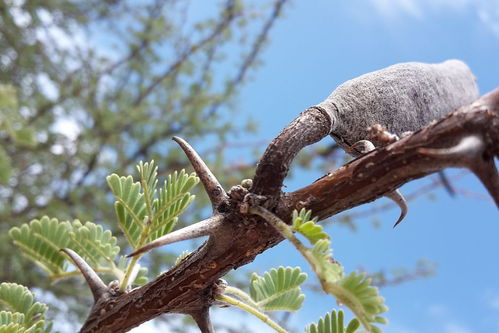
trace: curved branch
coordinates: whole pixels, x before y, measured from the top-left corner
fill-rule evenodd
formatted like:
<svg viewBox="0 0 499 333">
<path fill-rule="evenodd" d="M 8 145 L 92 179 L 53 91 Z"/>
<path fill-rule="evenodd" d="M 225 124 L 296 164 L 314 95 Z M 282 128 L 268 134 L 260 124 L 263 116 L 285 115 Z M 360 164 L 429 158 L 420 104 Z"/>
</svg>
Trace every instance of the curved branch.
<svg viewBox="0 0 499 333">
<path fill-rule="evenodd" d="M 273 213 L 285 222 L 290 220 L 293 209 L 304 207 L 311 209 L 315 215 L 324 218 L 357 205 L 373 200 L 405 183 L 448 167 L 466 167 L 477 173 L 489 188 L 497 188 L 497 171 L 492 169 L 494 155 L 499 157 L 499 88 L 471 105 L 449 115 L 433 125 L 389 145 L 371 152 L 355 160 L 336 171 L 327 175 L 306 187 L 279 197 L 282 181 L 292 159 L 301 148 L 328 134 L 329 122 L 319 109 L 311 108 L 303 113 L 274 140 L 265 153 L 254 179 L 259 182 L 252 187 L 261 193 L 272 194 L 277 206 Z M 223 225 L 209 240 L 182 262 L 145 285 L 94 306 L 80 333 L 105 332 L 121 333 L 164 313 L 177 313 L 190 314 L 197 313 L 214 302 L 213 293 L 214 284 L 227 272 L 250 262 L 259 254 L 280 242 L 283 238 L 259 216 L 239 214 L 241 202 L 230 201 L 222 221 Z M 462 138 L 477 135 L 483 143 L 483 149 L 476 150 L 473 156 L 452 155 L 444 158 L 429 156 L 420 152 L 420 148 L 439 149 L 455 146 Z M 314 128 L 302 126 L 302 120 Z M 485 179 L 486 173 L 496 178 Z M 496 191 L 488 190 L 496 199 Z M 299 140 L 293 139 L 294 134 Z"/>
<path fill-rule="evenodd" d="M 331 129 L 331 122 L 330 118 L 325 111 L 318 107 L 311 107 L 304 111 L 294 120 L 270 143 L 259 162 L 254 176 L 251 192 L 260 195 L 275 196 L 279 195 L 285 178 L 289 170 L 290 165 L 297 153 L 306 146 L 317 142 L 328 135 Z"/>
<path fill-rule="evenodd" d="M 494 156 L 499 156 L 499 87 L 470 105 L 462 108 L 448 115 L 441 120 L 394 143 L 376 150 L 362 157 L 323 177 L 312 184 L 286 195 L 280 203 L 279 212 L 288 212 L 293 207 L 298 209 L 305 207 L 312 210 L 314 214 L 323 219 L 350 208 L 374 200 L 407 182 L 449 167 L 466 167 L 477 175 L 499 207 L 499 178 L 494 162 Z"/>
</svg>

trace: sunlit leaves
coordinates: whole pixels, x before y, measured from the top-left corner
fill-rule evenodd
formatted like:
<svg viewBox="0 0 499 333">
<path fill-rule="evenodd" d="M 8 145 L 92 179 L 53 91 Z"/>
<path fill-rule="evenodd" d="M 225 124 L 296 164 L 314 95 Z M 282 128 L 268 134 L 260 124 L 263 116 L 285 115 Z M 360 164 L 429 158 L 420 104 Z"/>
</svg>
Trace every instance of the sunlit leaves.
<svg viewBox="0 0 499 333">
<path fill-rule="evenodd" d="M 139 182 L 134 182 L 132 176 L 125 177 L 121 177 L 115 174 L 112 174 L 106 178 L 108 184 L 116 198 L 115 206 L 115 210 L 120 227 L 124 233 L 133 249 L 138 249 L 142 230 L 145 228 L 145 223 L 144 218 L 146 215 L 146 210 L 145 201 L 141 192 L 141 186 Z"/>
<path fill-rule="evenodd" d="M 389 309 L 384 304 L 384 298 L 379 295 L 378 288 L 371 286 L 371 278 L 366 278 L 366 274 L 360 274 L 356 272 L 352 272 L 337 283 L 337 286 L 343 290 L 344 297 L 339 297 L 338 300 L 349 307 L 354 312 L 357 317 L 366 328 L 370 327 L 372 332 L 382 332 L 378 327 L 371 325 L 374 323 L 386 324 L 387 322 L 385 318 L 378 316 Z"/>
<path fill-rule="evenodd" d="M 113 260 L 119 252 L 120 248 L 116 245 L 117 241 L 108 230 L 104 231 L 102 227 L 90 222 L 83 224 L 80 221 L 76 220 L 71 223 L 66 221 L 61 222 L 54 218 L 51 219 L 46 216 L 39 220 L 33 220 L 28 224 L 24 224 L 20 227 L 15 227 L 11 229 L 9 233 L 15 244 L 20 247 L 24 255 L 47 272 L 51 278 L 57 278 L 64 277 L 67 272 L 68 266 L 68 258 L 59 250 L 62 248 L 69 248 L 75 251 L 97 271 L 111 271 L 114 267 Z"/>
<path fill-rule="evenodd" d="M 322 239 L 317 241 L 314 246 L 310 252 L 314 259 L 313 266 L 314 271 L 324 279 L 331 283 L 334 283 L 340 279 L 343 275 L 343 268 L 337 263 L 333 261 L 332 255 L 332 251 L 330 247 L 330 241 L 326 239 Z"/>
<path fill-rule="evenodd" d="M 123 177 L 113 174 L 107 177 L 107 181 L 116 199 L 115 208 L 119 224 L 134 251 L 146 243 L 156 239 L 171 231 L 178 220 L 178 216 L 184 211 L 194 198 L 189 192 L 200 180 L 193 174 L 187 175 L 184 170 L 170 174 L 158 192 L 157 187 L 157 168 L 153 161 L 146 163 L 140 162 L 137 167 L 140 178 L 140 182 L 134 182 L 132 176 Z"/>
<path fill-rule="evenodd" d="M 278 332 L 284 333 L 288 332 L 276 323 L 264 312 L 269 311 L 296 311 L 300 309 L 305 297 L 301 292 L 300 285 L 306 280 L 307 276 L 299 267 L 280 267 L 276 269 L 272 269 L 261 277 L 254 273 L 252 274 L 249 287 L 250 291 L 250 296 L 240 289 L 230 286 L 225 286 L 224 291 L 222 295 L 215 295 L 216 299 L 230 305 L 236 306 L 248 312 L 268 325 Z M 235 298 L 227 295 L 233 295 Z"/>
<path fill-rule="evenodd" d="M 196 197 L 188 192 L 198 183 L 199 179 L 193 174 L 187 175 L 183 169 L 179 173 L 175 171 L 174 173 L 168 176 L 168 181 L 165 181 L 163 186 L 159 191 L 159 195 L 153 206 L 155 213 L 151 230 L 148 235 L 148 241 L 152 241 L 171 231 L 179 219 L 177 216 L 181 214 Z"/>
<path fill-rule="evenodd" d="M 384 304 L 384 300 L 378 293 L 378 289 L 371 285 L 371 279 L 366 279 L 364 274 L 359 274 L 355 272 L 345 276 L 343 274 L 343 269 L 332 257 L 332 253 L 329 237 L 325 233 L 320 226 L 316 225 L 314 219 L 310 220 L 311 212 L 302 209 L 299 213 L 293 211 L 293 229 L 303 234 L 314 245 L 311 249 L 304 246 L 293 235 L 287 236 L 293 239 L 293 243 L 311 265 L 319 280 L 324 291 L 335 296 L 340 303 L 348 307 L 356 316 L 359 321 L 365 328 L 371 332 L 381 332 L 381 329 L 371 324 L 376 323 L 385 324 L 386 320 L 378 315 L 387 311 L 387 307 Z M 328 327 L 323 320 L 322 327 Z M 281 227 L 290 228 L 284 223 Z"/>
<path fill-rule="evenodd" d="M 292 268 L 288 267 L 285 268 L 281 266 L 277 269 L 271 269 L 270 272 L 265 272 L 263 278 L 254 273 L 252 274 L 250 284 L 250 296 L 263 311 L 273 311 L 277 310 L 288 311 L 297 311 L 301 306 L 305 297 L 301 292 L 300 285 L 306 280 L 307 276 L 299 267 Z"/>
<path fill-rule="evenodd" d="M 39 220 L 33 220 L 28 224 L 23 224 L 20 228 L 16 227 L 12 228 L 9 233 L 15 244 L 20 247 L 24 255 L 47 272 L 51 276 L 59 275 L 65 272 L 67 267 L 66 257 L 59 250 L 66 247 L 70 244 L 69 232 L 72 226 L 67 222 L 60 222 L 54 218 L 50 219 L 46 216 Z"/>
<path fill-rule="evenodd" d="M 338 311 L 334 310 L 330 313 L 327 313 L 324 318 L 320 318 L 317 324 L 312 324 L 305 329 L 305 333 L 355 333 L 360 326 L 359 322 L 356 318 L 352 319 L 346 327 L 344 325 L 344 314 L 342 310 Z"/>
<path fill-rule="evenodd" d="M 300 209 L 302 210 L 298 213 L 295 209 L 293 212 L 293 229 L 303 235 L 313 244 L 322 239 L 329 239 L 329 235 L 323 230 L 322 226 L 318 225 L 316 217 L 311 220 L 311 210 Z"/>
<path fill-rule="evenodd" d="M 34 301 L 34 296 L 26 287 L 13 283 L 0 283 L 0 332 L 17 332 L 43 333 L 51 331 L 51 324 L 45 322 L 45 314 L 47 310 L 47 305 Z"/>
<path fill-rule="evenodd" d="M 76 220 L 72 224 L 72 230 L 70 234 L 72 241 L 71 245 L 72 249 L 82 256 L 91 266 L 96 267 L 102 264 L 107 265 L 107 263 L 102 263 L 103 260 L 110 262 L 116 257 L 120 250 L 119 246 L 116 245 L 117 239 L 113 237 L 110 230 L 105 230 L 99 225 L 89 222 L 82 224 L 80 221 Z"/>
</svg>

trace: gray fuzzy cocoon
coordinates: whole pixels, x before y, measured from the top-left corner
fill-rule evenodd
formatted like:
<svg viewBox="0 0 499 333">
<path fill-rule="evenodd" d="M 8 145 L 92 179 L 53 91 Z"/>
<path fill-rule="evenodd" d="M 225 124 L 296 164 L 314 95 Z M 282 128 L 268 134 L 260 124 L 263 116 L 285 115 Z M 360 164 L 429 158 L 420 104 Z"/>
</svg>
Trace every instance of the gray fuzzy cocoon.
<svg viewBox="0 0 499 333">
<path fill-rule="evenodd" d="M 414 62 L 396 64 L 387 68 L 365 74 L 341 84 L 327 99 L 318 105 L 328 113 L 332 121 L 331 136 L 344 148 L 349 146 L 360 140 L 370 139 L 367 130 L 371 125 L 381 124 L 391 133 L 399 135 L 407 131 L 415 131 L 427 125 L 433 120 L 438 119 L 458 108 L 469 104 L 478 98 L 479 94 L 475 78 L 468 66 L 464 62 L 457 60 L 450 60 L 437 64 L 429 64 Z"/>
</svg>

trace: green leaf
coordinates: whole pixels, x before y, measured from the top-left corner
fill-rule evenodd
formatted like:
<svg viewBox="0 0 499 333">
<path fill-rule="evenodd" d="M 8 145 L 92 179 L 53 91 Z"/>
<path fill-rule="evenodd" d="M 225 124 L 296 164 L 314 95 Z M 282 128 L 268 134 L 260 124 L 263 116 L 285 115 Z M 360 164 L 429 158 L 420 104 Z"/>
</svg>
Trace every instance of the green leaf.
<svg viewBox="0 0 499 333">
<path fill-rule="evenodd" d="M 41 220 L 32 220 L 29 224 L 23 224 L 20 228 L 16 227 L 12 228 L 9 232 L 10 237 L 14 240 L 14 244 L 20 247 L 24 255 L 47 272 L 49 276 L 61 274 L 65 272 L 67 267 L 66 257 L 59 250 L 62 248 L 68 247 L 71 241 L 69 234 L 71 227 L 68 222 L 59 222 L 56 218 L 50 219 L 45 215 Z"/>
<path fill-rule="evenodd" d="M 342 278 L 337 284 L 338 287 L 342 289 L 340 298 L 337 294 L 338 301 L 349 307 L 354 313 L 359 320 L 367 329 L 373 331 L 371 332 L 382 331 L 377 327 L 373 326 L 372 323 L 377 323 L 386 324 L 388 320 L 378 315 L 387 311 L 388 309 L 384 303 L 384 298 L 378 295 L 378 288 L 371 286 L 371 278 L 366 278 L 366 274 L 360 274 L 356 272 L 352 272 L 352 273 Z"/>
<path fill-rule="evenodd" d="M 7 324 L 20 324 L 25 328 L 38 332 L 45 326 L 44 317 L 48 307 L 44 304 L 34 301 L 34 296 L 26 287 L 13 283 L 0 283 L 0 305 L 9 311 L 2 311 L 0 315 L 2 325 Z"/>
<path fill-rule="evenodd" d="M 24 314 L 18 312 L 4 311 L 2 311 L 4 310 L 0 311 L 0 327 L 2 326 L 6 326 L 10 324 L 23 324 L 24 322 Z"/>
<path fill-rule="evenodd" d="M 317 218 L 310 219 L 311 213 L 310 209 L 308 211 L 303 208 L 299 213 L 295 210 L 293 212 L 293 229 L 298 232 L 305 236 L 312 244 L 316 244 L 319 240 L 326 239 L 330 238 L 328 234 L 323 230 L 322 226 L 316 224 Z"/>
<path fill-rule="evenodd" d="M 28 330 L 21 325 L 20 324 L 12 323 L 5 326 L 0 326 L 0 333 L 28 333 Z"/>
<path fill-rule="evenodd" d="M 315 264 L 313 266 L 314 271 L 320 276 L 320 278 L 324 279 L 331 283 L 335 283 L 342 278 L 343 274 L 343 270 L 342 266 L 335 262 L 332 257 L 332 251 L 330 247 L 330 241 L 326 239 L 322 239 L 317 241 L 311 251 L 312 255 L 315 260 Z"/>
<path fill-rule="evenodd" d="M 141 286 L 147 283 L 149 280 L 147 276 L 148 271 L 147 267 L 141 267 L 138 272 L 136 277 L 132 285 L 139 286 Z"/>
<path fill-rule="evenodd" d="M 108 272 L 113 270 L 114 266 L 113 260 L 119 252 L 120 248 L 116 245 L 117 241 L 112 235 L 110 231 L 104 231 L 102 227 L 90 222 L 83 224 L 80 221 L 76 220 L 71 223 L 65 221 L 61 222 L 54 218 L 50 219 L 46 216 L 39 220 L 33 220 L 28 224 L 24 224 L 20 227 L 14 227 L 9 232 L 10 237 L 14 240 L 14 244 L 20 247 L 24 255 L 47 272 L 48 275 L 53 279 L 64 277 L 69 265 L 68 258 L 59 250 L 62 248 L 70 248 L 76 252 L 97 272 L 107 269 Z"/>
<path fill-rule="evenodd" d="M 193 173 L 189 175 L 183 169 L 179 172 L 175 171 L 174 173 L 168 176 L 168 181 L 165 181 L 163 186 L 159 191 L 158 199 L 154 203 L 154 210 L 155 212 L 151 229 L 147 236 L 148 243 L 170 232 L 178 221 L 178 217 L 194 199 L 196 197 L 188 192 L 199 182 L 199 178 Z"/>
<path fill-rule="evenodd" d="M 82 257 L 91 267 L 96 268 L 102 265 L 107 267 L 115 258 L 121 249 L 116 245 L 117 239 L 113 237 L 110 230 L 103 230 L 102 226 L 87 221 L 84 225 L 78 220 L 72 222 L 72 231 L 69 233 L 72 239 L 72 243 L 70 247 Z"/>
<path fill-rule="evenodd" d="M 146 205 L 148 209 L 148 214 L 151 219 L 152 217 L 152 209 L 153 201 L 156 196 L 156 189 L 158 181 L 157 178 L 157 165 L 156 167 L 153 159 L 149 164 L 148 162 L 144 163 L 141 160 L 137 166 L 140 176 L 142 189 L 145 196 Z"/>
<path fill-rule="evenodd" d="M 271 269 L 270 272 L 265 272 L 263 278 L 254 273 L 252 274 L 250 284 L 250 296 L 263 311 L 273 311 L 277 310 L 290 311 L 297 311 L 301 306 L 305 297 L 301 292 L 300 285 L 305 281 L 307 277 L 306 273 L 302 273 L 299 267 L 294 268 L 288 267 L 285 268 L 281 266 L 277 269 Z"/>
<path fill-rule="evenodd" d="M 184 211 L 194 198 L 189 192 L 200 180 L 194 173 L 189 175 L 183 170 L 179 173 L 175 172 L 169 176 L 157 196 L 157 168 L 152 160 L 149 164 L 141 162 L 137 167 L 142 182 L 134 182 L 131 176 L 123 177 L 113 174 L 107 177 L 107 181 L 116 199 L 115 208 L 119 223 L 133 249 L 135 250 L 147 243 L 159 238 L 172 230 L 178 220 L 178 216 Z"/>
<path fill-rule="evenodd" d="M 311 324 L 310 326 L 306 327 L 305 332 L 310 333 L 352 333 L 356 332 L 360 325 L 359 321 L 355 318 L 350 321 L 346 328 L 344 326 L 344 314 L 342 310 L 338 311 L 334 310 L 330 313 L 327 313 L 324 318 L 320 318 L 317 324 Z"/>
<path fill-rule="evenodd" d="M 106 178 L 107 182 L 117 201 L 115 203 L 115 211 L 118 218 L 119 225 L 126 237 L 132 248 L 135 250 L 139 248 L 141 244 L 140 243 L 141 234 L 144 229 L 144 219 L 146 215 L 146 207 L 143 193 L 140 193 L 141 187 L 140 182 L 134 182 L 132 176 L 124 177 L 120 177 L 116 174 L 112 174 Z"/>
</svg>

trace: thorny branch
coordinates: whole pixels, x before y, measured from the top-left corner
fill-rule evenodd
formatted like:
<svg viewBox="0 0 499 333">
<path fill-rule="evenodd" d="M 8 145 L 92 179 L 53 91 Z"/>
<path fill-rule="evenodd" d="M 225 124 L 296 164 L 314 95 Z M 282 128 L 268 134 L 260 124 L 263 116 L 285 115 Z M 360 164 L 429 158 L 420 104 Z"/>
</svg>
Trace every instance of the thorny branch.
<svg viewBox="0 0 499 333">
<path fill-rule="evenodd" d="M 396 142 L 368 153 L 301 189 L 290 193 L 281 193 L 282 183 L 296 154 L 305 146 L 313 143 L 328 135 L 329 121 L 326 114 L 315 108 L 310 108 L 303 112 L 272 141 L 260 161 L 250 191 L 242 187 L 236 192 L 229 193 L 228 203 L 223 212 L 215 212 L 218 221 L 207 242 L 177 265 L 146 285 L 121 295 L 116 295 L 94 307 L 80 332 L 125 332 L 138 325 L 164 313 L 179 313 L 193 315 L 203 332 L 211 332 L 207 309 L 214 304 L 220 279 L 226 272 L 251 262 L 259 254 L 283 240 L 263 219 L 248 213 L 248 207 L 262 206 L 289 223 L 293 209 L 304 207 L 312 210 L 313 214 L 323 219 L 355 206 L 374 200 L 408 182 L 449 167 L 459 167 L 469 169 L 478 176 L 499 207 L 499 179 L 493 157 L 499 157 L 499 88 L 475 102 L 447 116 L 435 123 Z"/>
</svg>

